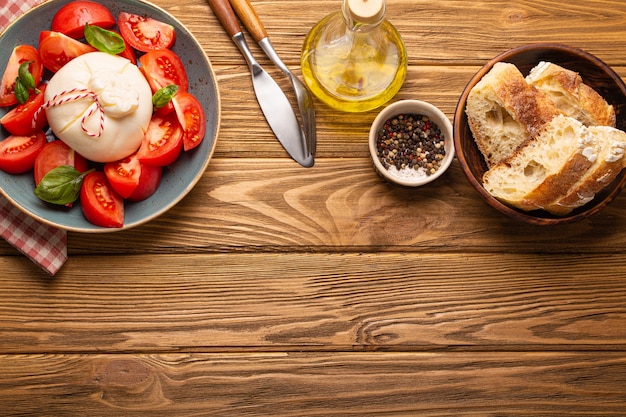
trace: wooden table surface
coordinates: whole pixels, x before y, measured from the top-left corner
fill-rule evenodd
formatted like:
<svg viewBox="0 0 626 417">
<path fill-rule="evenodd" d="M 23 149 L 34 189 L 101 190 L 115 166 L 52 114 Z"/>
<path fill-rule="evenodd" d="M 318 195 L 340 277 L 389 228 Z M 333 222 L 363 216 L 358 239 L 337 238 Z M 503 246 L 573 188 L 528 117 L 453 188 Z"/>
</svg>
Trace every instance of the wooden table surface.
<svg viewBox="0 0 626 417">
<path fill-rule="evenodd" d="M 318 144 L 316 166 L 305 170 L 288 158 L 266 124 L 255 100 L 247 66 L 204 0 L 154 0 L 194 32 L 213 65 L 221 92 L 222 118 L 217 147 L 205 175 L 189 195 L 169 212 L 147 224 L 127 231 L 95 235 L 69 233 L 69 261 L 53 279 L 2 240 L 0 244 L 0 405 L 2 416 L 363 416 L 367 415 L 446 416 L 626 416 L 626 194 L 619 197 L 602 212 L 580 223 L 556 227 L 532 226 L 510 220 L 489 207 L 470 186 L 457 163 L 433 185 L 411 190 L 382 182 L 368 160 L 367 132 L 377 112 L 344 115 L 317 102 Z M 452 119 L 459 96 L 468 80 L 487 60 L 512 47 L 535 42 L 557 42 L 579 47 L 601 58 L 626 78 L 626 1 L 588 1 L 452 1 L 387 0 L 387 17 L 403 35 L 409 55 L 409 72 L 403 88 L 394 99 L 422 99 L 436 104 Z M 253 0 L 281 57 L 298 75 L 300 47 L 308 30 L 327 13 L 341 9 L 341 0 Z M 253 52 L 272 75 L 281 76 L 254 44 Z"/>
</svg>

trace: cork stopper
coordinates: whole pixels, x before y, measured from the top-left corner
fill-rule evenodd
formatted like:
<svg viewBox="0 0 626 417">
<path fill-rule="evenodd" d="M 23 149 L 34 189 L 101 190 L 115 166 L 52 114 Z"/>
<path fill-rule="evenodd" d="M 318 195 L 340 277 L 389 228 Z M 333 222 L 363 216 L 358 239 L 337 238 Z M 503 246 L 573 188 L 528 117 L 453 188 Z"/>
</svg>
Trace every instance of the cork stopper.
<svg viewBox="0 0 626 417">
<path fill-rule="evenodd" d="M 383 17 L 385 13 L 385 0 L 347 0 L 348 11 L 354 20 L 363 23 L 374 23 L 380 21 Z"/>
</svg>

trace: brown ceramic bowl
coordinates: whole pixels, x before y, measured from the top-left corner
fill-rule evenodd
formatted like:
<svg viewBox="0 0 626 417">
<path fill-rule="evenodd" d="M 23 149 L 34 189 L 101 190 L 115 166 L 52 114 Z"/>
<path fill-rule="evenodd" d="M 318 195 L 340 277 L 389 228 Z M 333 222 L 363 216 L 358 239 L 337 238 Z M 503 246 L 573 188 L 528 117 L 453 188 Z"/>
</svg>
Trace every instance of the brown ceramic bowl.
<svg viewBox="0 0 626 417">
<path fill-rule="evenodd" d="M 614 181 L 597 194 L 592 201 L 565 216 L 556 216 L 541 210 L 526 212 L 510 206 L 494 198 L 482 187 L 482 177 L 487 168 L 486 164 L 476 145 L 467 121 L 465 110 L 467 97 L 470 91 L 493 66 L 497 62 L 508 62 L 516 65 L 524 76 L 540 61 L 549 61 L 579 73 L 585 83 L 595 89 L 610 104 L 615 107 L 617 129 L 626 130 L 626 86 L 620 77 L 607 65 L 595 56 L 576 48 L 558 44 L 531 44 L 512 49 L 497 56 L 484 65 L 472 78 L 461 95 L 454 115 L 454 144 L 457 158 L 461 167 L 470 183 L 488 204 L 505 215 L 517 220 L 533 224 L 544 225 L 560 224 L 577 222 L 594 214 L 611 202 L 620 193 L 626 182 L 626 170 L 622 171 Z"/>
</svg>

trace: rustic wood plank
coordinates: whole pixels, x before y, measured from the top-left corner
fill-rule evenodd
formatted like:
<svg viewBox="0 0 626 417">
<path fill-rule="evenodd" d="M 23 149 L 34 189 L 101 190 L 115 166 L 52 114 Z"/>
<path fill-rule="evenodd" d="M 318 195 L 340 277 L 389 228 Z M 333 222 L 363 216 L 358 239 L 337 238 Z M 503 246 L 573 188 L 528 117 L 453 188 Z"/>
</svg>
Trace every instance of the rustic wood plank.
<svg viewBox="0 0 626 417">
<path fill-rule="evenodd" d="M 265 350 L 282 351 L 398 350 L 425 351 L 444 349 L 449 351 L 520 350 L 610 350 L 626 352 L 626 271 L 621 254 L 593 258 L 584 255 L 484 254 L 227 254 L 139 256 L 74 256 L 54 279 L 47 278 L 23 257 L 0 258 L 0 303 L 0 353 L 109 352 L 149 352 Z"/>
<path fill-rule="evenodd" d="M 277 251 L 308 252 L 342 251 L 355 252 L 404 251 L 411 252 L 473 252 L 620 253 L 626 250 L 626 236 L 618 231 L 626 227 L 626 197 L 620 196 L 600 213 L 579 223 L 557 227 L 531 226 L 508 218 L 488 206 L 470 185 L 455 162 L 447 173 L 433 184 L 415 189 L 387 184 L 376 175 L 369 159 L 320 159 L 313 169 L 303 169 L 291 160 L 229 160 L 214 159 L 204 177 L 190 194 L 172 210 L 146 225 L 127 231 L 95 236 L 73 233 L 69 235 L 70 254 L 88 253 L 239 252 Z"/>
<path fill-rule="evenodd" d="M 0 355 L 0 398 L 4 416 L 49 415 L 59 416 L 96 415 L 101 417 L 125 415 L 248 416 L 264 415 L 281 416 L 448 416 L 452 415 L 509 416 L 622 416 L 626 400 L 625 386 L 626 358 L 620 353 L 593 354 L 581 353 L 500 353 L 479 352 L 470 354 L 408 353 L 365 353 L 301 354 L 263 353 L 144 355 Z"/>
<path fill-rule="evenodd" d="M 536 0 L 494 0 L 475 2 L 455 0 L 438 3 L 436 8 L 431 2 L 423 0 L 388 0 L 387 5 L 387 19 L 397 27 L 405 42 L 411 65 L 439 64 L 444 65 L 480 65 L 500 52 L 519 45 L 537 42 L 554 42 L 570 44 L 587 50 L 607 60 L 612 65 L 626 65 L 626 58 L 616 46 L 616 42 L 623 42 L 626 23 L 626 10 L 613 0 L 574 2 Z M 341 0 L 316 1 L 313 6 L 309 0 L 253 0 L 253 5 L 264 22 L 270 38 L 284 61 L 291 66 L 299 66 L 301 46 L 307 33 L 324 16 L 341 8 Z M 159 4 L 183 22 L 199 40 L 214 63 L 230 65 L 234 62 L 242 62 L 238 51 L 220 26 L 205 0 L 189 0 L 182 4 L 174 0 L 160 0 Z M 262 64 L 266 62 L 261 51 L 248 35 L 249 42 Z"/>
</svg>

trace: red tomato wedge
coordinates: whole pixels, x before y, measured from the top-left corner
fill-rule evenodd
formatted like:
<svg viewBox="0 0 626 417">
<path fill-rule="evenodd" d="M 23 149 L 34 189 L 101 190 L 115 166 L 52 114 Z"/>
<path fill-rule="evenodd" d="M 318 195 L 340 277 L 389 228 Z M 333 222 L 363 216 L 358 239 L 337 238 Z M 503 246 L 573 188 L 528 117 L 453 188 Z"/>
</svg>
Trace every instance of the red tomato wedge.
<svg viewBox="0 0 626 417">
<path fill-rule="evenodd" d="M 188 77 L 184 66 L 180 58 L 171 50 L 165 49 L 163 50 L 151 51 L 141 56 L 139 59 L 141 65 L 140 68 L 148 81 L 153 93 L 164 87 L 175 84 L 179 87 L 179 92 L 188 92 Z"/>
<path fill-rule="evenodd" d="M 162 176 L 162 167 L 158 166 L 152 166 L 144 164 L 141 164 L 141 174 L 137 188 L 133 192 L 128 198 L 129 201 L 141 201 L 146 199 L 156 192 L 160 184 Z"/>
<path fill-rule="evenodd" d="M 159 185 L 162 175 L 162 168 L 158 166 L 147 165 L 142 163 L 138 160 L 137 155 L 135 154 L 116 162 L 108 163 L 104 165 L 104 172 L 114 190 L 124 198 L 134 201 L 140 201 L 146 199 L 155 192 Z"/>
<path fill-rule="evenodd" d="M 185 151 L 192 149 L 199 145 L 203 140 L 206 130 L 206 116 L 202 106 L 195 96 L 187 92 L 175 94 L 172 100 L 177 116 L 183 130 L 183 146 Z"/>
<path fill-rule="evenodd" d="M 165 166 L 175 162 L 183 148 L 183 132 L 175 113 L 171 113 L 162 117 L 154 115 L 149 125 L 141 145 L 137 153 L 137 157 L 140 162 L 150 165 Z"/>
<path fill-rule="evenodd" d="M 97 226 L 115 228 L 122 228 L 124 221 L 124 201 L 122 197 L 114 191 L 109 183 L 105 174 L 100 171 L 95 171 L 86 175 L 81 186 L 80 197 L 81 208 L 84 216 L 88 221 Z"/>
<path fill-rule="evenodd" d="M 39 88 L 39 93 L 33 93 L 26 103 L 17 105 L 0 119 L 0 124 L 13 135 L 28 135 L 36 131 L 43 130 L 47 125 L 47 120 L 45 111 L 36 112 L 42 107 L 44 100 L 44 92 L 47 84 L 42 84 Z M 37 113 L 37 118 L 33 126 L 33 120 Z"/>
<path fill-rule="evenodd" d="M 72 166 L 80 172 L 86 172 L 89 168 L 88 161 L 81 155 L 76 152 L 66 144 L 60 140 L 56 140 L 51 142 L 47 142 L 37 156 L 34 165 L 34 176 L 35 184 L 38 185 L 43 177 L 50 171 L 55 168 L 66 165 Z"/>
<path fill-rule="evenodd" d="M 171 47 L 175 41 L 175 30 L 173 26 L 155 19 L 121 11 L 118 16 L 118 27 L 123 38 L 134 48 L 140 51 L 145 52 L 161 49 L 166 49 Z"/>
<path fill-rule="evenodd" d="M 132 47 L 130 47 L 130 46 L 126 40 L 124 40 L 125 46 L 125 47 L 124 51 L 118 54 L 118 55 L 127 59 L 133 63 L 135 66 L 137 63 L 137 59 L 136 54 Z M 118 32 L 114 31 L 114 32 L 119 34 Z"/>
<path fill-rule="evenodd" d="M 86 53 L 98 51 L 90 45 L 81 42 L 59 32 L 51 31 L 41 31 L 39 38 L 39 52 L 43 65 L 52 72 L 56 72 L 71 60 Z"/>
<path fill-rule="evenodd" d="M 11 56 L 10 56 L 0 84 L 0 106 L 10 106 L 18 103 L 17 99 L 14 93 L 15 80 L 18 78 L 19 68 L 22 63 L 32 61 L 29 66 L 29 70 L 33 77 L 37 87 L 40 83 L 44 72 L 44 68 L 37 49 L 29 45 L 19 45 L 13 49 Z"/>
<path fill-rule="evenodd" d="M 84 28 L 86 23 L 108 29 L 116 25 L 115 18 L 107 7 L 99 3 L 88 1 L 73 1 L 61 7 L 54 16 L 52 20 L 51 27 L 52 31 L 60 32 L 72 38 L 79 39 L 84 37 Z"/>
<path fill-rule="evenodd" d="M 11 135 L 0 142 L 0 169 L 8 173 L 15 174 L 21 174 L 33 169 L 37 155 L 42 149 L 46 142 L 46 137 L 44 131 L 39 131 L 30 135 L 22 136 Z"/>
</svg>

